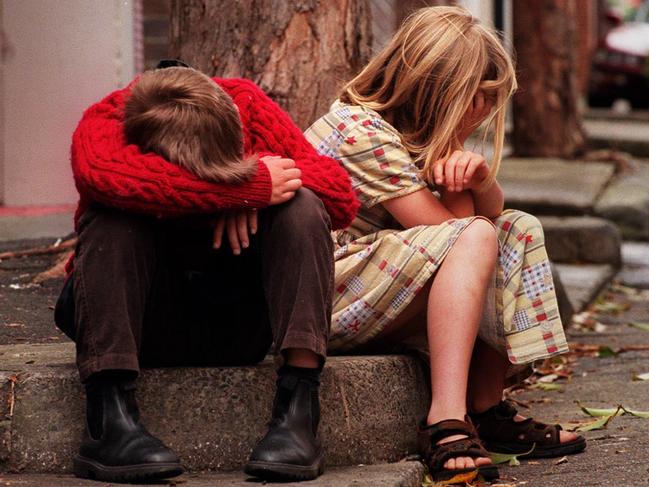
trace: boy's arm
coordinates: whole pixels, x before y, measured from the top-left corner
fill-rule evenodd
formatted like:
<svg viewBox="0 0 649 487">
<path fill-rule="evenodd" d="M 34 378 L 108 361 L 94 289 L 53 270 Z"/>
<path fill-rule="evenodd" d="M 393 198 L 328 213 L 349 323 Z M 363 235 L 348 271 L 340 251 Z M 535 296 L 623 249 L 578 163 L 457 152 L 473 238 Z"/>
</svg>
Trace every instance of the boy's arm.
<svg viewBox="0 0 649 487">
<path fill-rule="evenodd" d="M 348 173 L 334 159 L 319 155 L 288 115 L 259 88 L 249 80 L 238 79 L 234 80 L 215 79 L 229 93 L 239 108 L 245 133 L 249 140 L 252 151 L 268 151 L 295 160 L 297 166 L 302 172 L 302 184 L 316 193 L 322 201 L 331 218 L 333 229 L 345 228 L 351 223 L 359 207 L 359 203 L 351 187 L 351 183 Z"/>
<path fill-rule="evenodd" d="M 131 211 L 164 217 L 201 213 L 212 213 L 221 209 L 242 207 L 259 208 L 267 206 L 271 200 L 272 183 L 269 171 L 265 164 L 259 160 L 257 173 L 252 180 L 242 184 L 219 184 L 201 180 L 183 169 L 153 154 L 141 154 L 135 145 L 126 145 L 123 134 L 123 111 L 127 89 L 115 92 L 91 107 L 85 112 L 73 136 L 71 159 L 76 186 L 81 196 L 105 205 Z"/>
</svg>

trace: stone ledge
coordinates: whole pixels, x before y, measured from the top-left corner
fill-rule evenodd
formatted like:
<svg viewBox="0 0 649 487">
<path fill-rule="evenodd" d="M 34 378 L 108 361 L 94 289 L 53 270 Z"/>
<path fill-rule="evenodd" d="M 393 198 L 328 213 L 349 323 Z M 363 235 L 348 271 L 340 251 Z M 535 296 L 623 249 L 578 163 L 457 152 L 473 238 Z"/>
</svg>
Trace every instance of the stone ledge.
<svg viewBox="0 0 649 487">
<path fill-rule="evenodd" d="M 324 474 L 316 480 L 305 483 L 263 483 L 268 486 L 272 485 L 286 487 L 303 487 L 307 485 L 311 487 L 420 487 L 425 471 L 423 465 L 418 462 L 400 462 L 400 463 L 345 467 L 326 469 Z M 0 478 L 0 487 L 106 487 L 114 484 L 78 479 L 70 475 L 24 474 L 10 474 Z M 173 480 L 179 485 L 190 487 L 249 487 L 257 483 L 250 481 L 244 473 L 202 473 L 200 474 L 186 474 Z"/>
<path fill-rule="evenodd" d="M 580 217 L 563 217 L 543 216 L 539 218 L 543 226 L 547 250 L 551 261 L 561 263 L 579 263 L 610 264 L 617 267 L 621 262 L 621 238 L 617 227 L 612 223 L 604 219 L 584 216 Z"/>
<path fill-rule="evenodd" d="M 594 207 L 595 214 L 599 216 L 610 220 L 616 223 L 625 239 L 634 239 L 649 240 L 649 162 L 639 162 L 637 167 L 617 176 L 605 190 Z"/>
<path fill-rule="evenodd" d="M 503 160 L 498 178 L 504 190 L 507 208 L 514 208 L 530 212 L 536 215 L 573 215 L 590 214 L 599 195 L 609 182 L 614 172 L 613 164 L 595 162 L 573 161 L 549 158 L 508 158 Z"/>
<path fill-rule="evenodd" d="M 143 372 L 138 393 L 144 421 L 148 428 L 179 453 L 189 471 L 225 471 L 239 469 L 257 440 L 263 433 L 269 417 L 274 388 L 274 368 L 271 360 L 254 367 L 150 369 Z M 429 401 L 429 392 L 420 363 L 416 359 L 403 356 L 330 357 L 323 374 L 322 415 L 321 431 L 326 451 L 326 463 L 333 466 L 382 463 L 398 460 L 416 450 L 416 422 L 425 414 Z M 40 473 L 69 473 L 72 458 L 82 435 L 83 395 L 74 364 L 73 343 L 60 344 L 0 346 L 0 471 Z M 12 374 L 18 378 L 13 385 L 8 379 Z"/>
<path fill-rule="evenodd" d="M 555 266 L 563 284 L 566 290 L 567 296 L 575 312 L 579 312 L 583 310 L 613 278 L 616 271 L 613 266 L 605 264 L 587 264 L 583 265 L 573 264 L 556 264 Z M 563 326 L 567 326 L 566 322 Z"/>
</svg>

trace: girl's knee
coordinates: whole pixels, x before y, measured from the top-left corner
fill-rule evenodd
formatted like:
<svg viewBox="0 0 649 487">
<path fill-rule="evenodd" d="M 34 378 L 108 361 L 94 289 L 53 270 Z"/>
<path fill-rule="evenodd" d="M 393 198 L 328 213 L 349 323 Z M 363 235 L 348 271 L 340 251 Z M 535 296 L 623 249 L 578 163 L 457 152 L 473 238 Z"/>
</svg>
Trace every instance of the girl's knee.
<svg viewBox="0 0 649 487">
<path fill-rule="evenodd" d="M 517 210 L 510 210 L 496 220 L 496 224 L 501 228 L 509 230 L 513 224 L 514 229 L 510 233 L 520 240 L 524 237 L 528 241 L 539 243 L 544 241 L 543 227 L 539 219 L 535 216 L 525 212 Z"/>
<path fill-rule="evenodd" d="M 490 268 L 494 266 L 497 259 L 499 246 L 496 231 L 491 223 L 483 219 L 477 219 L 467 225 L 453 247 L 462 249 L 472 261 L 475 265 L 484 264 L 485 267 Z"/>
<path fill-rule="evenodd" d="M 493 225 L 485 219 L 476 219 L 467 225 L 467 226 L 463 231 L 458 240 L 462 240 L 466 244 L 472 246 L 476 246 L 486 251 L 491 250 L 497 251 L 498 244 L 496 231 Z"/>
</svg>

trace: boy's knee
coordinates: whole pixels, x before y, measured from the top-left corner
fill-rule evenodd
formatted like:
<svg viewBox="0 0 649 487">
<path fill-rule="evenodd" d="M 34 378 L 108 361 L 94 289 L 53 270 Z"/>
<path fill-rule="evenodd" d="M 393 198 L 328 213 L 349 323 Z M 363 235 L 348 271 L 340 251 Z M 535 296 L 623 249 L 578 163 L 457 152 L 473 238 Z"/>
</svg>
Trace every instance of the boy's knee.
<svg viewBox="0 0 649 487">
<path fill-rule="evenodd" d="M 290 226 L 292 234 L 296 236 L 303 236 L 312 237 L 321 233 L 329 235 L 331 227 L 330 218 L 320 198 L 313 192 L 305 187 L 298 190 L 293 198 L 279 208 L 275 216 L 275 220 L 274 225 L 286 225 Z"/>
<path fill-rule="evenodd" d="M 81 245 L 98 244 L 104 248 L 127 246 L 146 246 L 153 242 L 154 231 L 152 223 L 146 217 L 104 207 L 92 207 L 82 217 L 79 227 L 79 234 Z"/>
</svg>

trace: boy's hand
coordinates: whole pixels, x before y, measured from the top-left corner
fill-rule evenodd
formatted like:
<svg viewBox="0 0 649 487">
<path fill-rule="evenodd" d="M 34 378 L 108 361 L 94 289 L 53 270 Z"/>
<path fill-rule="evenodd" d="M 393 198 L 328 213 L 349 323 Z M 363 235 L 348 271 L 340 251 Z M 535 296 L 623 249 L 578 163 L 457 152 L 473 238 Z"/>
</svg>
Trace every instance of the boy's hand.
<svg viewBox="0 0 649 487">
<path fill-rule="evenodd" d="M 214 231 L 213 238 L 213 247 L 218 250 L 221 246 L 224 232 L 227 232 L 228 239 L 234 255 L 240 255 L 242 249 L 249 248 L 249 235 L 254 235 L 257 231 L 257 224 L 258 222 L 256 209 L 238 209 L 224 212 L 218 217 Z"/>
<path fill-rule="evenodd" d="M 467 151 L 455 150 L 448 159 L 437 161 L 434 165 L 433 171 L 435 184 L 445 188 L 450 192 L 460 192 L 467 189 L 474 190 L 478 188 L 484 180 L 488 177 L 490 169 L 486 161 L 482 155 Z"/>
<path fill-rule="evenodd" d="M 267 156 L 260 159 L 268 168 L 271 176 L 272 184 L 272 193 L 270 205 L 274 205 L 286 202 L 295 196 L 295 192 L 302 186 L 301 175 L 301 171 L 295 167 L 295 163 L 292 159 L 282 158 L 278 156 Z"/>
</svg>

